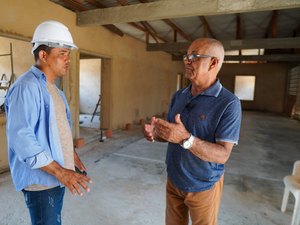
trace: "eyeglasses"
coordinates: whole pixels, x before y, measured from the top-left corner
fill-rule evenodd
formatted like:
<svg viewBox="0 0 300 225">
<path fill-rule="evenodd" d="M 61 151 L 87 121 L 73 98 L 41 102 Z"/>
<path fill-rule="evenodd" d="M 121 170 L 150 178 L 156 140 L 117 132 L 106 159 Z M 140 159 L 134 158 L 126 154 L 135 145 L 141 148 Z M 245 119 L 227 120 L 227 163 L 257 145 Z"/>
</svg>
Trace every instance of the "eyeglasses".
<svg viewBox="0 0 300 225">
<path fill-rule="evenodd" d="M 188 63 L 194 62 L 199 58 L 215 58 L 214 56 L 202 54 L 192 53 L 194 54 L 189 54 L 183 55 L 183 59 L 184 63 L 185 61 L 190 62 Z"/>
</svg>

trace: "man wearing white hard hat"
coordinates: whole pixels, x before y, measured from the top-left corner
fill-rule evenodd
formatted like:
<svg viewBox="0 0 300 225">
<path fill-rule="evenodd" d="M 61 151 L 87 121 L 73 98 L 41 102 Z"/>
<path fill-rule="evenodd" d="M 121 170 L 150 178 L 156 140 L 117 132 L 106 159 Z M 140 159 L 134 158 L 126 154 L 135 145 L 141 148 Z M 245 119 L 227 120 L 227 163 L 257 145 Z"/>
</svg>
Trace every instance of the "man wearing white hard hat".
<svg viewBox="0 0 300 225">
<path fill-rule="evenodd" d="M 87 183 L 91 183 L 91 179 L 86 174 L 86 169 L 73 147 L 73 143 L 71 127 L 71 118 L 69 108 L 64 93 L 57 88 L 54 82 L 56 78 L 66 75 L 70 64 L 70 53 L 71 49 L 77 48 L 67 27 L 56 21 L 45 21 L 39 25 L 35 30 L 32 41 L 33 46 L 32 51 L 36 64 L 30 68 L 27 72 L 20 76 L 10 89 L 6 97 L 5 106 L 7 117 L 7 132 L 9 161 L 12 178 L 17 191 L 22 191 L 24 195 L 26 203 L 30 213 L 31 221 L 33 225 L 61 225 L 61 213 L 65 188 L 66 186 L 73 195 L 82 195 L 82 188 L 89 191 Z M 77 167 L 82 173 L 74 172 Z"/>
</svg>

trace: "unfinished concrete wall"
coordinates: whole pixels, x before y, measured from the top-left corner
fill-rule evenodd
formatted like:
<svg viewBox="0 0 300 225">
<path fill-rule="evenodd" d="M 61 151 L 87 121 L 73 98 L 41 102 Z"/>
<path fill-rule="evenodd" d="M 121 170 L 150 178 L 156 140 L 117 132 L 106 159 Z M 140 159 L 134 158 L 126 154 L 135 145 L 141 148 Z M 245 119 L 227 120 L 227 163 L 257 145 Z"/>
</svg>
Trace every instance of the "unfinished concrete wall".
<svg viewBox="0 0 300 225">
<path fill-rule="evenodd" d="M 288 72 L 290 66 L 288 64 L 278 63 L 268 63 L 264 64 L 224 64 L 220 72 L 219 77 L 223 85 L 228 89 L 234 93 L 235 75 L 252 75 L 256 76 L 256 80 L 254 97 L 254 101 L 242 101 L 242 105 L 243 109 L 273 112 L 282 113 L 284 110 L 286 91 Z"/>
</svg>

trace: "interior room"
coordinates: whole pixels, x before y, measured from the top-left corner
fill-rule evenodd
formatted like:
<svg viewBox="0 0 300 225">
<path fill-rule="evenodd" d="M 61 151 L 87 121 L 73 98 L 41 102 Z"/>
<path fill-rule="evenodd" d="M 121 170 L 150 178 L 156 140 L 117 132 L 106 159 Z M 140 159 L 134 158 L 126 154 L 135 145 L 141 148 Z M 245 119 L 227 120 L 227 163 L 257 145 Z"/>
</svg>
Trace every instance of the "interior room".
<svg viewBox="0 0 300 225">
<path fill-rule="evenodd" d="M 101 58 L 86 58 L 89 56 L 84 56 L 84 59 L 80 58 L 80 70 L 79 91 L 80 95 L 79 100 L 80 100 L 79 107 L 79 120 L 81 137 L 89 141 L 99 138 L 101 131 L 100 117 L 101 103 Z"/>
<path fill-rule="evenodd" d="M 218 39 L 225 49 L 224 62 L 217 76 L 222 86 L 237 97 L 241 105 L 242 117 L 238 143 L 234 145 L 225 167 L 222 197 L 218 217 L 218 225 L 300 225 L 300 176 L 294 163 L 300 159 L 300 1 L 289 0 L 281 1 L 228 0 L 224 1 L 181 0 L 11 0 L 1 2 L 0 40 L 0 225 L 30 225 L 30 217 L 22 192 L 16 190 L 12 179 L 9 142 L 7 138 L 8 128 L 5 104 L 7 94 L 16 81 L 33 66 L 37 66 L 32 51 L 33 34 L 37 26 L 44 21 L 51 20 L 59 21 L 69 29 L 77 48 L 71 51 L 68 71 L 55 82 L 57 88 L 63 92 L 70 111 L 71 132 L 74 149 L 86 167 L 86 172 L 93 182 L 90 186 L 90 191 L 81 197 L 72 195 L 66 188 L 62 216 L 62 225 L 108 225 L 165 224 L 166 184 L 168 177 L 166 162 L 168 143 L 158 141 L 148 142 L 144 136 L 145 125 L 150 124 L 152 117 L 169 120 L 168 114 L 175 91 L 184 91 L 192 83 L 187 77 L 186 63 L 195 62 L 185 58 L 191 43 L 200 38 Z M 11 141 L 16 142 L 21 140 L 12 136 Z M 288 196 L 288 188 L 292 188 L 294 192 Z M 206 116 L 201 114 L 199 118 L 204 121 Z M 209 56 L 210 61 L 217 57 Z M 17 115 L 22 112 L 9 112 Z"/>
</svg>

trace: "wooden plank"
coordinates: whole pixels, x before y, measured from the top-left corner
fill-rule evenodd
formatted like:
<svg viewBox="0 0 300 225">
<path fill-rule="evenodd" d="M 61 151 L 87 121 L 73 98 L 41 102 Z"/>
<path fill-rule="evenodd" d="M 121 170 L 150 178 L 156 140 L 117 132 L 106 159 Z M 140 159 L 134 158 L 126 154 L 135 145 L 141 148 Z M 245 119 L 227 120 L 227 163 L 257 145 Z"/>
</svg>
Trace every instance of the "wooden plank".
<svg viewBox="0 0 300 225">
<path fill-rule="evenodd" d="M 70 8 L 76 11 L 87 11 L 88 9 L 80 3 L 75 1 L 66 0 L 62 0 L 62 2 Z M 122 37 L 124 34 L 120 29 L 115 26 L 111 24 L 106 24 L 102 26 L 114 33 Z M 92 4 L 93 6 L 100 7 L 105 7 L 104 5 L 99 3 L 94 0 L 88 0 L 88 3 Z"/>
<path fill-rule="evenodd" d="M 300 60 L 300 54 L 275 54 L 271 55 L 225 55 L 225 61 L 258 61 L 277 62 L 299 62 Z M 172 56 L 172 60 L 177 61 L 181 61 L 182 59 L 182 57 L 178 56 Z"/>
<path fill-rule="evenodd" d="M 165 0 L 163 1 L 158 1 L 146 3 L 142 3 L 131 5 L 91 10 L 77 13 L 77 26 L 91 26 L 109 24 L 123 23 L 143 21 L 148 21 L 172 18 L 199 16 L 217 15 L 263 11 L 268 11 L 281 9 L 296 8 L 300 7 L 300 0 L 276 0 L 268 1 L 246 0 L 242 1 L 238 0 Z"/>
<path fill-rule="evenodd" d="M 278 38 L 260 39 L 256 39 L 234 40 L 219 40 L 223 43 L 225 50 L 229 50 L 252 49 L 279 49 L 300 48 L 300 37 L 296 37 L 294 38 Z M 159 51 L 174 52 L 187 51 L 188 48 L 191 43 L 189 42 L 184 42 L 180 43 L 166 43 L 148 44 L 146 48 L 148 52 L 149 51 Z"/>
<path fill-rule="evenodd" d="M 269 61 L 278 62 L 295 62 L 300 61 L 300 54 L 275 54 L 271 55 L 243 55 L 233 56 L 231 55 L 225 56 L 225 60 L 230 61 L 266 61 L 271 62 Z"/>
<path fill-rule="evenodd" d="M 169 19 L 163 19 L 163 21 L 167 24 L 175 31 L 177 32 L 175 33 L 178 33 L 184 38 L 188 41 L 192 41 L 194 39 L 189 35 L 188 35 L 174 23 Z"/>
<path fill-rule="evenodd" d="M 210 33 L 211 37 L 215 38 L 216 40 L 216 37 L 213 32 L 209 24 L 205 18 L 204 16 L 199 16 L 199 17 L 201 21 L 204 26 L 204 31 L 205 35 L 203 36 L 207 37 L 206 32 L 207 34 L 206 30 L 207 31 Z"/>
<path fill-rule="evenodd" d="M 188 35 L 182 30 L 174 23 L 169 19 L 163 19 L 163 21 L 167 24 L 174 30 L 174 42 L 176 42 L 175 40 L 177 40 L 177 33 L 178 33 L 184 38 L 188 41 L 192 41 L 193 40 L 191 36 Z M 149 1 L 147 0 L 138 0 L 142 3 L 149 3 Z M 117 0 L 119 1 L 121 0 Z"/>
</svg>

